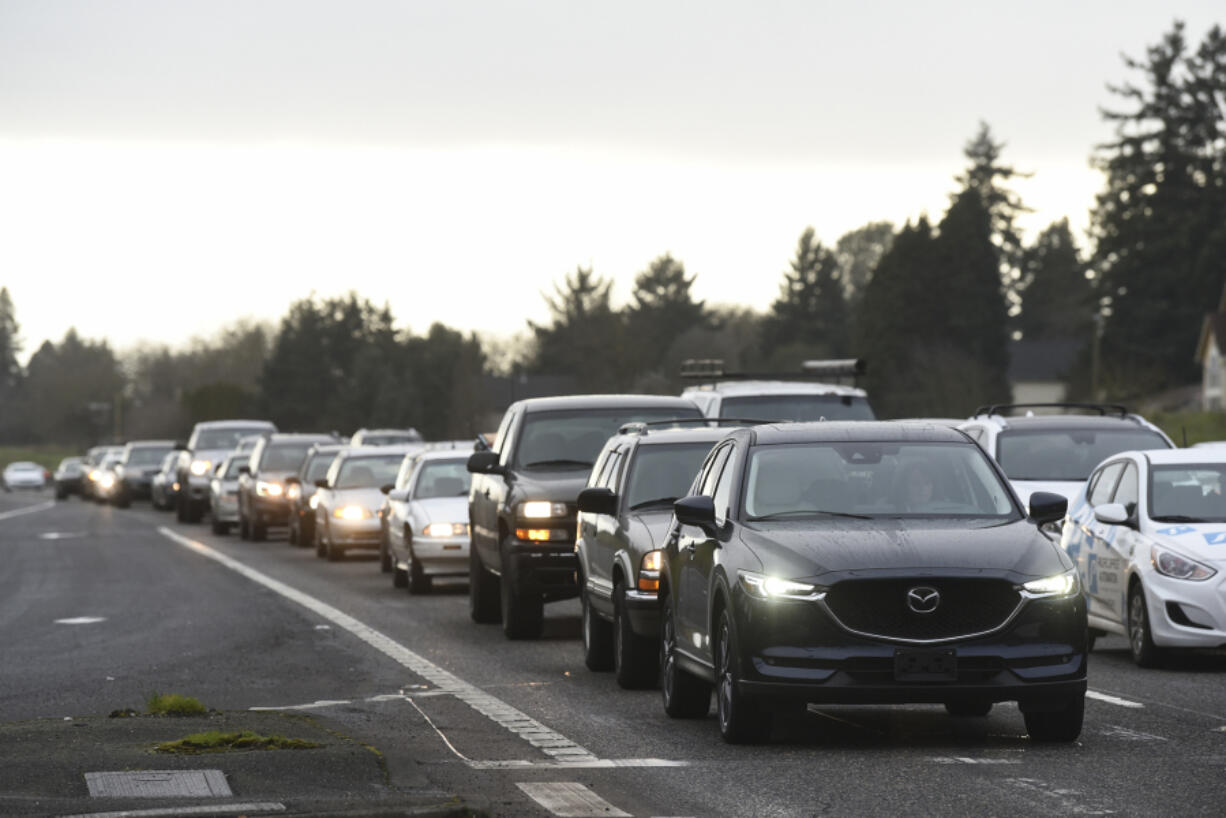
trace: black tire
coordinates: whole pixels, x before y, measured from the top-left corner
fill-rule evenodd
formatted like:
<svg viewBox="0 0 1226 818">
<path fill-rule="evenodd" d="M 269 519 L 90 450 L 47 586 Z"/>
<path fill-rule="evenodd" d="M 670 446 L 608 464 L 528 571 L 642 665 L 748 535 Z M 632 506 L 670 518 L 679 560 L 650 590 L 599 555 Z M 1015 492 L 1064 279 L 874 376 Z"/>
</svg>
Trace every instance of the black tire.
<svg viewBox="0 0 1226 818">
<path fill-rule="evenodd" d="M 390 573 L 393 569 L 392 559 L 387 536 L 385 531 L 380 534 L 380 571 L 383 573 Z"/>
<path fill-rule="evenodd" d="M 58 489 L 55 492 L 55 500 L 65 500 L 68 496 L 68 492 Z"/>
<path fill-rule="evenodd" d="M 409 557 L 409 567 L 407 573 L 407 586 L 410 594 L 419 595 L 429 593 L 432 587 L 432 578 L 424 573 L 421 563 L 414 558 L 411 538 L 406 535 L 406 544 Z"/>
<path fill-rule="evenodd" d="M 251 524 L 251 539 L 258 542 L 267 540 L 267 525 L 253 521 Z"/>
<path fill-rule="evenodd" d="M 1153 668 L 1160 667 L 1164 657 L 1162 649 L 1155 645 L 1152 638 L 1151 622 L 1143 588 L 1138 581 L 1130 589 L 1128 599 L 1128 635 L 1132 657 L 1136 665 L 1143 668 Z"/>
<path fill-rule="evenodd" d="M 582 643 L 585 664 L 589 670 L 597 672 L 609 671 L 614 668 L 613 645 L 613 632 L 612 625 L 597 614 L 590 602 L 586 589 L 580 593 L 582 617 Z"/>
<path fill-rule="evenodd" d="M 543 599 L 540 594 L 528 594 L 520 592 L 509 580 L 505 567 L 500 579 L 500 596 L 503 630 L 506 637 L 511 640 L 534 639 L 541 637 L 543 629 Z"/>
<path fill-rule="evenodd" d="M 239 516 L 239 525 L 238 523 L 239 536 L 241 540 L 248 541 L 251 539 L 251 530 L 250 523 L 245 514 L 244 515 L 240 509 Z"/>
<path fill-rule="evenodd" d="M 625 689 L 640 689 L 654 687 L 658 679 L 659 669 L 659 649 L 655 641 L 635 633 L 630 623 L 625 604 L 625 586 L 619 582 L 614 588 L 614 603 L 613 644 L 614 668 L 618 685 Z"/>
<path fill-rule="evenodd" d="M 394 588 L 407 588 L 409 585 L 409 577 L 407 572 L 393 564 L 392 575 L 392 584 Z"/>
<path fill-rule="evenodd" d="M 185 523 L 188 522 L 186 504 L 186 498 L 179 496 L 176 500 L 175 506 L 176 514 L 176 520 L 181 523 Z"/>
<path fill-rule="evenodd" d="M 500 587 L 497 577 L 487 570 L 481 562 L 475 545 L 470 542 L 469 599 L 470 618 L 475 622 L 483 624 L 495 624 L 501 621 Z"/>
<path fill-rule="evenodd" d="M 1055 743 L 1067 743 L 1076 740 L 1081 733 L 1084 715 L 1084 695 L 1079 694 L 1064 707 L 1058 710 L 1035 712 L 1023 712 L 1025 724 L 1031 739 L 1036 742 Z"/>
<path fill-rule="evenodd" d="M 342 550 L 338 548 L 331 538 L 330 533 L 326 524 L 323 528 L 323 539 L 325 555 L 326 559 L 330 562 L 336 562 L 342 557 Z"/>
<path fill-rule="evenodd" d="M 223 535 L 227 533 L 228 526 L 224 523 L 214 518 L 211 522 L 211 530 L 214 535 Z"/>
<path fill-rule="evenodd" d="M 709 710 L 711 695 L 711 685 L 706 681 L 693 676 L 681 669 L 677 662 L 674 617 L 670 601 L 666 598 L 661 600 L 660 683 L 665 713 L 672 718 L 704 718 Z"/>
<path fill-rule="evenodd" d="M 186 503 L 186 522 L 191 523 L 200 523 L 204 512 L 203 506 L 189 498 Z"/>
<path fill-rule="evenodd" d="M 131 505 L 131 497 L 129 492 L 120 487 L 115 494 L 113 501 L 113 506 L 120 508 L 129 508 Z"/>
<path fill-rule="evenodd" d="M 756 744 L 768 741 L 773 726 L 774 714 L 759 702 L 747 697 L 740 691 L 741 661 L 731 615 L 726 609 L 721 612 L 718 628 L 718 639 L 715 647 L 717 680 L 716 690 L 717 714 L 721 736 L 726 742 L 734 744 Z"/>
<path fill-rule="evenodd" d="M 291 519 L 288 527 L 287 536 L 288 545 L 295 546 L 299 545 L 299 534 L 296 513 Z"/>
<path fill-rule="evenodd" d="M 960 717 L 984 717 L 989 714 L 993 706 L 993 702 L 971 701 L 954 701 L 945 703 L 945 708 L 951 716 Z"/>
<path fill-rule="evenodd" d="M 317 557 L 322 558 L 326 557 L 326 551 L 322 535 L 321 527 L 316 525 L 314 530 L 313 537 L 315 548 L 315 553 Z"/>
</svg>

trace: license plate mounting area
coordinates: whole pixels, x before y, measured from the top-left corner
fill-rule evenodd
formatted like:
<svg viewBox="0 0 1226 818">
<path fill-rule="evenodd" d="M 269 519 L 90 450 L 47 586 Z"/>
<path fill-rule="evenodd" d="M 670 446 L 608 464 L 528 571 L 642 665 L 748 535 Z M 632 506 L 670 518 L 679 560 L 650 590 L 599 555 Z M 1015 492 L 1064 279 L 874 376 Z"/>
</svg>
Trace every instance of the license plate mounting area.
<svg viewBox="0 0 1226 818">
<path fill-rule="evenodd" d="M 951 648 L 926 649 L 896 648 L 894 655 L 894 672 L 895 680 L 901 682 L 952 682 L 957 680 L 957 652 Z"/>
</svg>

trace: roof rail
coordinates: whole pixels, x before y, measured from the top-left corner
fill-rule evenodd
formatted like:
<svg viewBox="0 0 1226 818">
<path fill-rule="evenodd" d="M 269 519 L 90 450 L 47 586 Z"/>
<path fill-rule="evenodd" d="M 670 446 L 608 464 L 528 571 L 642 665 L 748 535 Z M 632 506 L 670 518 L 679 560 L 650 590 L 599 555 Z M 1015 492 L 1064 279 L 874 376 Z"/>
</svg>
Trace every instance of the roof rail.
<svg viewBox="0 0 1226 818">
<path fill-rule="evenodd" d="M 1102 416 L 1111 415 L 1117 415 L 1123 418 L 1127 418 L 1129 413 L 1125 406 L 1114 404 L 1087 403 L 1073 402 L 1052 402 L 1050 403 L 1007 403 L 983 405 L 977 408 L 971 416 L 1000 414 L 1002 410 L 1013 410 L 1021 408 L 1029 409 L 1034 408 L 1080 409 L 1096 411 Z"/>
<path fill-rule="evenodd" d="M 698 425 L 718 427 L 725 424 L 752 425 L 757 425 L 788 422 L 779 420 L 752 419 L 742 418 L 718 418 L 712 417 L 694 418 L 683 418 L 648 421 L 633 421 L 622 424 L 618 430 L 618 434 L 646 434 L 651 426 L 665 426 Z"/>
<path fill-rule="evenodd" d="M 684 379 L 699 380 L 789 380 L 824 379 L 848 377 L 854 378 L 866 374 L 867 364 L 864 359 L 805 360 L 798 371 L 786 372 L 740 372 L 724 370 L 724 359 L 688 359 L 682 362 L 679 376 Z"/>
</svg>

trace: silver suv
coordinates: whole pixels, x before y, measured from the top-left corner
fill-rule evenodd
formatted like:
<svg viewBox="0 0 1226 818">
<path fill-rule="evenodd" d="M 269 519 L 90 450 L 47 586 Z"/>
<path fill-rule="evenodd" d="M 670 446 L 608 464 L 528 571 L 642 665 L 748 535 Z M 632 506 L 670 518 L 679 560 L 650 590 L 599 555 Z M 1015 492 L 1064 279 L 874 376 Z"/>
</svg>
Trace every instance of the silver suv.
<svg viewBox="0 0 1226 818">
<path fill-rule="evenodd" d="M 865 372 L 864 362 L 856 359 L 831 361 L 807 361 L 798 373 L 742 373 L 725 371 L 722 359 L 690 360 L 682 363 L 681 378 L 703 382 L 683 390 L 682 396 L 696 403 L 706 417 L 804 421 L 833 420 L 874 420 L 875 416 L 864 390 L 857 387 L 812 380 L 818 378 L 857 377 Z"/>
</svg>

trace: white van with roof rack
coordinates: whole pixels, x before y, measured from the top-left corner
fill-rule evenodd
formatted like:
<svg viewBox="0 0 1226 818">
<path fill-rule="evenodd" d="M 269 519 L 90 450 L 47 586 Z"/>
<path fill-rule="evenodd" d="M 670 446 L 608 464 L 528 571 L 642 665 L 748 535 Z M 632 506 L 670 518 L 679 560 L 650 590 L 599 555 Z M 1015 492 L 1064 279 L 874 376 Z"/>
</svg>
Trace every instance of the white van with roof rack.
<svg viewBox="0 0 1226 818">
<path fill-rule="evenodd" d="M 805 361 L 796 373 L 754 373 L 726 371 L 720 359 L 686 360 L 682 365 L 681 378 L 700 382 L 684 390 L 682 396 L 697 404 L 705 416 L 715 418 L 745 417 L 792 421 L 842 420 L 874 420 L 875 416 L 864 390 L 855 386 L 855 380 L 867 371 L 863 359 L 819 360 Z M 844 378 L 852 379 L 851 386 L 836 382 Z"/>
</svg>

